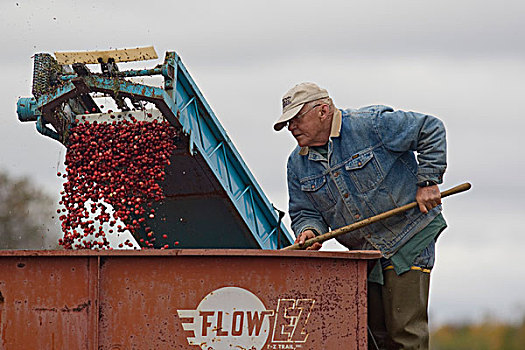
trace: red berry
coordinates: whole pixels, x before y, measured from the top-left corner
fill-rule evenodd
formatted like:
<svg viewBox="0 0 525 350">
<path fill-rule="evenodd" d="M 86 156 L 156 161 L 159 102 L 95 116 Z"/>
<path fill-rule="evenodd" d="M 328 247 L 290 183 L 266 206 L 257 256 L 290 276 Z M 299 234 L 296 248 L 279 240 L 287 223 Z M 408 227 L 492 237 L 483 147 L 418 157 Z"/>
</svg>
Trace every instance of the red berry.
<svg viewBox="0 0 525 350">
<path fill-rule="evenodd" d="M 128 230 L 134 235 L 138 235 L 137 230 L 144 229 L 150 238 L 154 235 L 150 228 L 145 225 L 145 215 L 154 219 L 154 210 L 146 211 L 146 207 L 151 207 L 154 201 L 162 200 L 164 195 L 158 181 L 162 181 L 165 175 L 164 166 L 175 147 L 173 140 L 176 131 L 166 122 L 139 122 L 131 118 L 132 121 L 122 120 L 117 123 L 98 122 L 78 124 L 72 127 L 65 161 L 66 173 L 56 173 L 67 179 L 61 192 L 65 215 L 60 216 L 64 237 L 60 239 L 60 244 L 67 248 L 108 248 L 108 241 L 102 225 L 107 224 L 111 227 L 115 226 L 117 218 L 125 224 L 117 226 L 117 232 Z M 152 248 L 153 243 L 140 239 L 140 243 Z M 132 247 L 132 243 L 128 241 L 123 244 Z M 113 230 L 109 229 L 106 234 L 112 234 Z M 97 241 L 92 240 L 99 237 Z"/>
</svg>

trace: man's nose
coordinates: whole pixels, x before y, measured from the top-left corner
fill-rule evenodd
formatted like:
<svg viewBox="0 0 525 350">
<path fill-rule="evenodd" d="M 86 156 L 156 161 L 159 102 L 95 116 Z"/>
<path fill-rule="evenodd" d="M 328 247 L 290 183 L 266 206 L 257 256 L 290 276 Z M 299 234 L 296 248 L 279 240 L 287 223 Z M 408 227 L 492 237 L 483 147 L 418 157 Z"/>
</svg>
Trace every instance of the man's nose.
<svg viewBox="0 0 525 350">
<path fill-rule="evenodd" d="M 289 121 L 288 120 L 287 127 L 289 131 L 292 131 L 294 128 L 295 130 L 296 124 L 293 119 Z"/>
</svg>

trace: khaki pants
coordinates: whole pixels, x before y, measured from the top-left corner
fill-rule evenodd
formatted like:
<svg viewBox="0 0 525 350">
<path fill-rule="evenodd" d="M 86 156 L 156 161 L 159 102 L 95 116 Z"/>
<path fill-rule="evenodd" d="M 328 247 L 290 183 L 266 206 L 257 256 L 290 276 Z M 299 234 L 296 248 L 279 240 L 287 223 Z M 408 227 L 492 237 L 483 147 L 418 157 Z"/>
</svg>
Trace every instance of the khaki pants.
<svg viewBox="0 0 525 350">
<path fill-rule="evenodd" d="M 430 273 L 415 270 L 411 270 L 399 276 L 392 270 L 385 270 L 384 275 L 384 285 L 373 283 L 368 283 L 368 323 L 374 339 L 369 336 L 369 349 L 428 349 L 429 345 L 428 316 L 427 312 L 429 291 Z"/>
</svg>

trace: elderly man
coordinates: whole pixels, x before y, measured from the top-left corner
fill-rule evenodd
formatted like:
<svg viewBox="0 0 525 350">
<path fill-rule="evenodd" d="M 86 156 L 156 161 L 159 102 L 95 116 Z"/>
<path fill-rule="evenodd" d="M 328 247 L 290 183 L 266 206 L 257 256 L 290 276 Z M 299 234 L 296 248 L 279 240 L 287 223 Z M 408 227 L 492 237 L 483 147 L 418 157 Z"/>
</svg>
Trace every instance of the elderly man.
<svg viewBox="0 0 525 350">
<path fill-rule="evenodd" d="M 446 167 L 446 148 L 445 129 L 441 121 L 432 116 L 411 112 L 396 111 L 386 106 L 371 106 L 359 109 L 340 110 L 335 107 L 326 90 L 312 83 L 302 83 L 289 90 L 282 99 L 283 116 L 273 125 L 277 132 L 286 126 L 298 143 L 298 147 L 289 155 L 287 170 L 289 194 L 289 212 L 297 243 L 303 244 L 306 239 L 375 215 L 416 200 L 420 207 L 336 238 L 339 242 L 349 249 L 378 249 L 384 257 L 376 263 L 369 276 L 369 327 L 373 336 L 369 337 L 369 348 L 374 349 L 428 349 L 428 320 L 427 313 L 430 273 L 434 263 L 435 241 L 446 225 L 441 213 L 441 196 L 437 185 L 441 183 Z M 321 249 L 321 244 L 317 243 L 308 249 Z"/>
</svg>

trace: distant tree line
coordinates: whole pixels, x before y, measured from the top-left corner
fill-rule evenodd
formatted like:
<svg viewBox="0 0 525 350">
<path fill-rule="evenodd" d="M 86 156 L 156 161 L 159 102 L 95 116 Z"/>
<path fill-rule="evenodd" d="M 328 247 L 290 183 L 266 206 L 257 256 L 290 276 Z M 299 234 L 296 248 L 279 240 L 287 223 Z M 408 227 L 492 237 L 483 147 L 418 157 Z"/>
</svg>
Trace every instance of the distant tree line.
<svg viewBox="0 0 525 350">
<path fill-rule="evenodd" d="M 56 205 L 51 197 L 32 183 L 28 178 L 15 178 L 0 170 L 0 249 L 48 249 L 57 247 L 57 230 L 54 226 L 53 214 L 53 210 L 56 209 Z"/>
<path fill-rule="evenodd" d="M 508 324 L 499 322 L 489 321 L 478 324 L 450 325 L 446 325 L 441 327 L 431 334 L 431 344 L 430 348 L 433 350 L 525 350 L 525 316 L 520 324 Z"/>
</svg>

